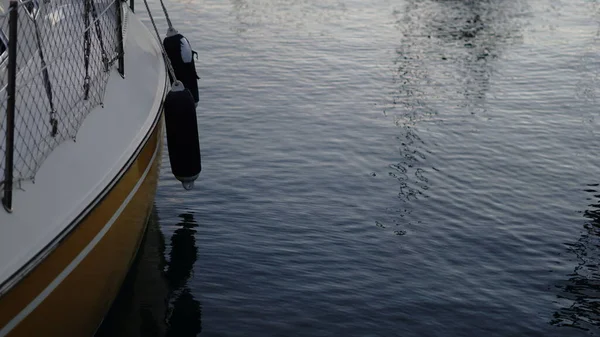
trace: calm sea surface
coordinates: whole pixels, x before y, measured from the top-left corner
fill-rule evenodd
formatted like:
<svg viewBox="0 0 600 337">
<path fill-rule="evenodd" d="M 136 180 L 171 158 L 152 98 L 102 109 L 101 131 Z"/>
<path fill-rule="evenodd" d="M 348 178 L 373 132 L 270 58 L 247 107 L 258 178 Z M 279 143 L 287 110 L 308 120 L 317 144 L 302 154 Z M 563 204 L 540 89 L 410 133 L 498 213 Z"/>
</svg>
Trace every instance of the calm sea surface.
<svg viewBox="0 0 600 337">
<path fill-rule="evenodd" d="M 600 336 L 600 5 L 600 0 L 371 0 L 165 0 L 173 22 L 200 54 L 196 63 L 201 80 L 198 113 L 203 169 L 195 191 L 184 191 L 171 174 L 165 151 L 154 217 L 141 259 L 113 311 L 118 313 L 102 328 L 111 336 L 313 336 Z M 151 4 L 162 35 L 167 25 L 157 0 Z M 138 13 L 150 24 L 141 1 L 135 0 Z"/>
</svg>

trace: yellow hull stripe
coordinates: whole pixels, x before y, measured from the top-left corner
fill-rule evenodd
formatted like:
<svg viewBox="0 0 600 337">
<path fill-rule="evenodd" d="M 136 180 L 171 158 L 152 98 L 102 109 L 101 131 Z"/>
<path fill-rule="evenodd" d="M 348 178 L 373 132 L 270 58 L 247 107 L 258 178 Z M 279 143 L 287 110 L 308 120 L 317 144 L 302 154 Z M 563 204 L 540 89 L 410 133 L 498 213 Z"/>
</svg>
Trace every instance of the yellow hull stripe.
<svg viewBox="0 0 600 337">
<path fill-rule="evenodd" d="M 134 257 L 146 225 L 145 221 L 150 211 L 154 197 L 158 175 L 159 160 L 162 146 L 162 117 L 137 158 L 111 190 L 44 261 L 0 299 L 0 337 L 8 336 L 24 336 L 41 333 L 47 336 L 60 335 L 91 335 L 103 318 L 119 288 Z"/>
<path fill-rule="evenodd" d="M 61 273 L 25 308 L 0 331 L 0 337 L 4 337 L 39 305 L 81 262 L 105 235 L 132 199 L 149 172 L 155 159 L 159 149 L 157 147 L 150 162 L 142 176 L 138 182 L 122 204 L 109 221 L 93 239 Z"/>
</svg>

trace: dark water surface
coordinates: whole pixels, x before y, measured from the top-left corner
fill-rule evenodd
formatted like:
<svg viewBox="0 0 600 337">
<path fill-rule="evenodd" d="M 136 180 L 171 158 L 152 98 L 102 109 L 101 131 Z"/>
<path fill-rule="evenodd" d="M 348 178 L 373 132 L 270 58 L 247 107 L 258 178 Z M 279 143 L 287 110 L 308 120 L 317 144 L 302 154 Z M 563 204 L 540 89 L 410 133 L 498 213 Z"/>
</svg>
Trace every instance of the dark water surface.
<svg viewBox="0 0 600 337">
<path fill-rule="evenodd" d="M 166 0 L 173 22 L 199 52 L 200 98 L 198 113 L 204 169 L 195 191 L 185 192 L 170 174 L 166 153 L 156 203 L 157 216 L 165 246 L 141 257 L 153 272 L 136 274 L 138 298 L 115 306 L 122 314 L 106 327 L 110 334 L 192 336 L 201 331 L 201 336 L 584 336 L 600 334 L 600 117 L 600 0 L 397 0 L 350 1 L 296 0 Z M 166 26 L 158 2 L 153 4 L 162 32 Z M 143 290 L 144 285 L 156 285 L 156 291 Z"/>
</svg>

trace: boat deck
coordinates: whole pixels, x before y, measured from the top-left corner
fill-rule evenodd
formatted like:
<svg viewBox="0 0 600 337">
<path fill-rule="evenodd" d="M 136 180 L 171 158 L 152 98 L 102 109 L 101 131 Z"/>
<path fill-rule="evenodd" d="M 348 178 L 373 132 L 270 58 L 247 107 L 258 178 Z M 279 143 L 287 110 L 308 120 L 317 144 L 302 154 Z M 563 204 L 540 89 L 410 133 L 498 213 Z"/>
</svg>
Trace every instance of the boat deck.
<svg viewBox="0 0 600 337">
<path fill-rule="evenodd" d="M 12 284 L 11 276 L 33 259 L 71 225 L 101 193 L 111 185 L 134 154 L 154 124 L 163 98 L 167 79 L 164 64 L 156 37 L 151 36 L 142 23 L 133 15 L 129 14 L 125 44 L 125 79 L 113 68 L 107 87 L 103 106 L 98 106 L 87 116 L 77 134 L 76 141 L 67 140 L 52 152 L 44 162 L 35 177 L 35 182 L 23 182 L 13 195 L 13 214 L 0 209 L 0 295 Z"/>
</svg>

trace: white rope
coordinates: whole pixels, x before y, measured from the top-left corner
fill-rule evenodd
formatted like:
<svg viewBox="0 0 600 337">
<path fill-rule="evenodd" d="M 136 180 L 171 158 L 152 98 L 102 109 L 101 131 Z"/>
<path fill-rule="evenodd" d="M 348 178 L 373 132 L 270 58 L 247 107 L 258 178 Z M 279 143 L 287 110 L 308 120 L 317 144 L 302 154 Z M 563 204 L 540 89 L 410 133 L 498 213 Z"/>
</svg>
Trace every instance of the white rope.
<svg viewBox="0 0 600 337">
<path fill-rule="evenodd" d="M 148 13 L 151 22 L 157 36 L 162 53 L 169 72 L 174 82 L 178 81 L 177 80 L 174 70 L 172 66 L 169 58 L 165 50 L 163 44 L 159 41 L 161 41 L 160 36 L 148 4 L 147 0 L 143 0 Z M 170 22 L 167 16 L 167 20 Z"/>
</svg>

